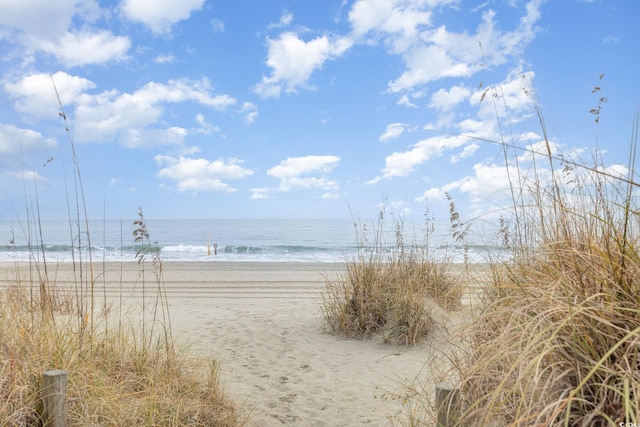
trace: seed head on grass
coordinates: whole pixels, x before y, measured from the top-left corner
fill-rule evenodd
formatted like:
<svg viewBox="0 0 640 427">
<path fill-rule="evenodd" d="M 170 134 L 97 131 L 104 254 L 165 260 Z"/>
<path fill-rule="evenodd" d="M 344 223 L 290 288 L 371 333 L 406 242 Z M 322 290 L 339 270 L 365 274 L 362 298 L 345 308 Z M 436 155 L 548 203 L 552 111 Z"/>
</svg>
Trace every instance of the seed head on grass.
<svg viewBox="0 0 640 427">
<path fill-rule="evenodd" d="M 484 308 L 470 329 L 473 344 L 465 365 L 460 368 L 466 404 L 463 425 L 562 426 L 613 426 L 640 422 L 640 308 L 637 303 L 640 291 L 640 225 L 635 195 L 638 185 L 634 182 L 638 119 L 633 133 L 636 139 L 631 150 L 627 177 L 617 177 L 609 174 L 596 156 L 595 164 L 572 162 L 570 169 L 564 168 L 564 175 L 552 174 L 552 183 L 544 188 L 539 177 L 534 177 L 533 184 L 522 179 L 513 193 L 529 198 L 528 202 L 514 201 L 515 221 L 511 230 L 514 243 L 512 260 L 495 268 L 494 283 L 486 292 Z M 558 167 L 557 160 L 549 155 L 551 167 Z M 594 113 L 599 118 L 601 104 Z"/>
</svg>

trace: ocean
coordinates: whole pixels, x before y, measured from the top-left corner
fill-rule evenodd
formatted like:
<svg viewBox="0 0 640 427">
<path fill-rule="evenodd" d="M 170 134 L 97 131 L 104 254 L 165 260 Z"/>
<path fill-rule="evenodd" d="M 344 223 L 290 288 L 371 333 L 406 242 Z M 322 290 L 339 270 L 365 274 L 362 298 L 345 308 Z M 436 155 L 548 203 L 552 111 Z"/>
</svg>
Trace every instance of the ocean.
<svg viewBox="0 0 640 427">
<path fill-rule="evenodd" d="M 397 248 L 400 239 L 405 248 L 416 246 L 431 252 L 437 260 L 449 259 L 460 263 L 466 258 L 471 262 L 486 262 L 489 252 L 494 259 L 503 252 L 501 247 L 485 237 L 465 244 L 453 240 L 448 224 L 432 225 L 403 223 L 400 230 L 396 224 L 382 224 L 378 221 L 366 222 L 343 219 L 145 219 L 149 239 L 134 243 L 135 218 L 124 220 L 91 220 L 87 228 L 83 220 L 78 228 L 76 221 L 63 220 L 19 221 L 1 221 L 0 261 L 25 261 L 32 259 L 60 262 L 71 262 L 79 256 L 86 260 L 89 248 L 94 261 L 136 262 L 140 249 L 157 250 L 163 261 L 180 261 L 309 262 L 345 262 L 376 247 Z"/>
</svg>

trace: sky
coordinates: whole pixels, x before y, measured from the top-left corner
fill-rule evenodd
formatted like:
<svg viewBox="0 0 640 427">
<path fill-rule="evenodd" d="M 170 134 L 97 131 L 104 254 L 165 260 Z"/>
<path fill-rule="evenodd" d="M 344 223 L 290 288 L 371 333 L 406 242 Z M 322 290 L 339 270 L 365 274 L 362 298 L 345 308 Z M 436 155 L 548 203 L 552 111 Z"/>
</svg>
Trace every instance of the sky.
<svg viewBox="0 0 640 427">
<path fill-rule="evenodd" d="M 68 218 L 80 196 L 91 218 L 135 218 L 139 207 L 149 218 L 343 218 L 375 216 L 380 207 L 404 218 L 448 215 L 447 193 L 465 218 L 491 218 L 509 201 L 507 166 L 530 170 L 533 157 L 526 150 L 543 151 L 545 134 L 555 155 L 591 162 L 596 149 L 600 151 L 604 167 L 612 173 L 625 175 L 634 120 L 640 105 L 639 2 L 631 0 L 321 0 L 55 0 L 0 0 L 0 219 L 10 220 L 34 211 L 43 218 Z M 513 158 L 505 157 L 500 141 L 508 142 Z"/>
</svg>

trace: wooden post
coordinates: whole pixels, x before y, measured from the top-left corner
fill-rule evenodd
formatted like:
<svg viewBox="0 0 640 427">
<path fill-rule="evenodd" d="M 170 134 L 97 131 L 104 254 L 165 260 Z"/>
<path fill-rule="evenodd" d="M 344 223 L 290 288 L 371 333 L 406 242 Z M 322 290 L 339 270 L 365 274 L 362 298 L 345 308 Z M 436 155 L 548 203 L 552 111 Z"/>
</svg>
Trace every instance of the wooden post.
<svg viewBox="0 0 640 427">
<path fill-rule="evenodd" d="M 63 370 L 48 370 L 43 373 L 42 380 L 42 394 L 41 396 L 43 405 L 42 414 L 43 423 L 45 427 L 66 427 L 67 423 L 67 371 Z"/>
<path fill-rule="evenodd" d="M 451 427 L 456 426 L 461 415 L 461 410 L 460 393 L 459 389 L 448 383 L 441 383 L 436 385 L 435 396 L 437 415 L 437 427 Z"/>
</svg>

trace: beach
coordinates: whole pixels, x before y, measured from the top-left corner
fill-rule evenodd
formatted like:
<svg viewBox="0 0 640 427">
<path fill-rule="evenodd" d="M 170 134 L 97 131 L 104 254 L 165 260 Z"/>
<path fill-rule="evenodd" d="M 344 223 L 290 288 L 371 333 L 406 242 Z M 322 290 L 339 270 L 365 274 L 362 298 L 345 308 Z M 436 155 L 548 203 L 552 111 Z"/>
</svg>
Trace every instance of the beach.
<svg viewBox="0 0 640 427">
<path fill-rule="evenodd" d="M 345 267 L 343 263 L 213 262 L 166 262 L 162 264 L 164 289 L 168 300 L 174 338 L 181 343 L 188 343 L 192 352 L 213 357 L 220 362 L 223 387 L 232 399 L 250 413 L 249 426 L 297 425 L 302 426 L 386 426 L 401 419 L 406 391 L 404 386 L 414 384 L 418 377 L 421 381 L 431 372 L 444 370 L 442 353 L 448 344 L 449 320 L 443 317 L 426 343 L 415 346 L 392 346 L 376 340 L 351 340 L 328 334 L 324 326 L 320 308 L 326 278 L 335 278 Z M 121 297 L 125 306 L 141 306 L 143 284 L 148 305 L 157 286 L 151 263 L 147 262 L 143 268 L 135 262 L 123 263 L 94 263 L 93 274 L 96 278 L 94 292 L 99 297 L 104 296 L 117 307 Z M 72 263 L 62 263 L 49 268 L 48 275 L 58 283 L 70 283 L 73 276 Z M 7 284 L 17 268 L 13 263 L 1 263 L 2 281 Z M 27 271 L 22 264 L 19 269 L 23 277 Z"/>
</svg>

